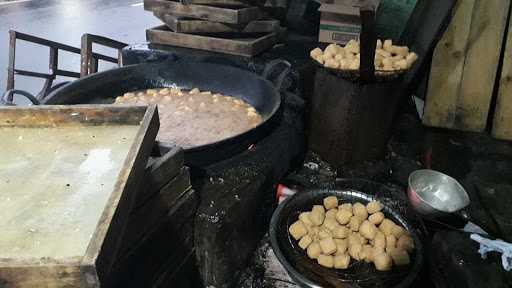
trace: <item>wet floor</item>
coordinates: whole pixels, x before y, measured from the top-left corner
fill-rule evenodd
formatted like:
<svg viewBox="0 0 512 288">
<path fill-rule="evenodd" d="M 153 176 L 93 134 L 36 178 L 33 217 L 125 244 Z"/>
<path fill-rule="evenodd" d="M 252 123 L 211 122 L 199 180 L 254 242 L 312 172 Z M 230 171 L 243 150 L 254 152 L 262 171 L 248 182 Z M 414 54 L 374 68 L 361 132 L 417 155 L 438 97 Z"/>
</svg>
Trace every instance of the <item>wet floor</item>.
<svg viewBox="0 0 512 288">
<path fill-rule="evenodd" d="M 158 25 L 159 21 L 148 12 L 143 10 L 142 0 L 25 0 L 6 2 L 0 0 L 0 92 L 4 92 L 6 85 L 9 44 L 8 31 L 11 29 L 73 46 L 80 47 L 80 38 L 82 34 L 89 33 L 104 36 L 127 43 L 145 42 L 145 28 Z M 17 52 L 16 68 L 27 69 L 39 72 L 48 72 L 48 49 L 35 46 L 20 42 Z M 59 68 L 78 72 L 80 60 L 78 55 L 64 53 L 59 60 Z M 30 79 L 23 77 L 16 77 L 16 88 L 28 90 L 33 93 L 40 91 L 43 81 Z M 109 67 L 100 63 L 100 69 Z M 106 53 L 114 51 L 103 51 Z"/>
</svg>

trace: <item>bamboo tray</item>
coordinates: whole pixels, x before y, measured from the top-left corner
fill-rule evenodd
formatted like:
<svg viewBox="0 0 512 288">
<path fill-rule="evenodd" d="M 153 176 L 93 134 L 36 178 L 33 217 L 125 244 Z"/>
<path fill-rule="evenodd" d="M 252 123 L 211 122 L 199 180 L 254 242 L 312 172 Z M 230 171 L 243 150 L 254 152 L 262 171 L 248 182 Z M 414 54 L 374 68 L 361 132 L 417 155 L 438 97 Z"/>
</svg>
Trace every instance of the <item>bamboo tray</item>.
<svg viewBox="0 0 512 288">
<path fill-rule="evenodd" d="M 137 106 L 78 105 L 74 106 L 39 106 L 26 108 L 10 107 L 0 107 L 0 190 L 0 217 L 4 219 L 0 223 L 0 287 L 108 287 L 109 273 L 118 253 L 128 217 L 134 202 L 138 187 L 144 177 L 144 172 L 158 129 L 158 116 L 155 107 Z"/>
</svg>

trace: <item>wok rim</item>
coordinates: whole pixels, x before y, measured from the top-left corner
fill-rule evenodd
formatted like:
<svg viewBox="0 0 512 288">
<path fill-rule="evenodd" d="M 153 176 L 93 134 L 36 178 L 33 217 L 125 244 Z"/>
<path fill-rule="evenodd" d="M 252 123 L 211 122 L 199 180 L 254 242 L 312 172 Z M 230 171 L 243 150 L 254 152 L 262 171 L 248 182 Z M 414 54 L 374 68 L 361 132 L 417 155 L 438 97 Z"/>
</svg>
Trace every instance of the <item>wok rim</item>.
<svg viewBox="0 0 512 288">
<path fill-rule="evenodd" d="M 271 81 L 254 72 L 237 67 L 228 65 L 214 63 L 195 61 L 187 62 L 179 61 L 165 61 L 156 63 L 154 62 L 133 64 L 115 68 L 92 74 L 76 80 L 50 93 L 41 103 L 45 105 L 57 105 L 48 102 L 61 93 L 66 93 L 67 90 L 76 90 L 75 86 L 84 83 L 92 82 L 98 78 L 107 77 L 111 74 L 134 71 L 138 71 L 154 67 L 153 69 L 160 69 L 164 68 L 176 69 L 182 66 L 196 65 L 209 66 L 212 68 L 219 67 L 232 70 L 236 73 L 244 74 L 252 78 L 251 81 L 259 81 L 268 87 L 271 91 L 268 97 L 275 99 L 275 104 L 272 109 L 259 125 L 244 132 L 213 142 L 188 148 L 182 148 L 185 152 L 194 153 L 203 152 L 210 149 L 214 150 L 217 147 L 237 141 L 237 138 L 241 138 L 251 136 L 251 134 L 272 127 L 272 120 L 280 115 L 282 110 L 282 94 Z M 154 141 L 158 144 L 162 143 L 164 147 L 171 145 L 177 145 L 173 142 L 165 141 Z M 222 91 L 215 91 L 213 92 L 241 99 L 239 97 L 230 95 Z M 171 88 L 162 86 L 153 88 Z M 115 99 L 115 95 L 112 95 L 111 99 Z M 62 104 L 65 105 L 78 105 L 76 104 Z M 263 137 L 254 137 L 259 140 Z M 151 89 L 149 88 L 140 88 L 143 89 Z M 229 81 L 225 82 L 229 85 Z"/>
</svg>

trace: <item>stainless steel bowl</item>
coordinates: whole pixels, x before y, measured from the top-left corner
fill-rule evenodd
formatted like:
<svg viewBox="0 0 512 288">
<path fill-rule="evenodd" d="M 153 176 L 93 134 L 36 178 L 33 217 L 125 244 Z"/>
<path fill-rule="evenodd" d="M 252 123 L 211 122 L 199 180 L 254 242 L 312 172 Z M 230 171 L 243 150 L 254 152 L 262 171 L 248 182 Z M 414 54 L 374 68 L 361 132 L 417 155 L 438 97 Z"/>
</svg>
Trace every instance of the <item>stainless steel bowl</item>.
<svg viewBox="0 0 512 288">
<path fill-rule="evenodd" d="M 411 204 L 416 211 L 421 214 L 427 216 L 436 216 L 443 213 L 451 213 L 459 211 L 470 204 L 470 200 L 468 195 L 465 190 L 459 182 L 453 178 L 440 172 L 426 169 L 424 170 L 417 170 L 410 174 L 408 181 L 408 196 Z"/>
</svg>

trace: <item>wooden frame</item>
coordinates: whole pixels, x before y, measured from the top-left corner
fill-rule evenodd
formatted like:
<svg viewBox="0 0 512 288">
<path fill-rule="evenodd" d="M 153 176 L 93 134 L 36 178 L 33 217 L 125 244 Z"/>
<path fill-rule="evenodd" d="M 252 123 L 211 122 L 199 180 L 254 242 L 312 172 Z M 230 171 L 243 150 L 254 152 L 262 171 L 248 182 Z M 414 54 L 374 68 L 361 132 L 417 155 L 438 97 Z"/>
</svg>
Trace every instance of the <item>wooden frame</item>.
<svg viewBox="0 0 512 288">
<path fill-rule="evenodd" d="M 80 77 L 84 77 L 91 74 L 98 72 L 98 63 L 100 59 L 94 56 L 98 53 L 93 53 L 93 44 L 99 45 L 117 50 L 118 57 L 117 58 L 117 64 L 122 66 L 121 59 L 122 61 L 121 53 L 122 49 L 129 44 L 124 43 L 111 39 L 101 36 L 90 34 L 83 34 L 81 40 L 81 64 Z M 109 61 L 115 63 L 115 62 Z"/>
<path fill-rule="evenodd" d="M 251 38 L 232 39 L 224 38 L 217 38 L 213 36 L 197 35 L 172 32 L 167 26 L 163 25 L 150 29 L 146 30 L 146 37 L 149 43 L 176 46 L 210 51 L 236 55 L 251 57 L 273 46 L 278 40 L 278 33 L 269 33 L 262 36 Z"/>
<path fill-rule="evenodd" d="M 164 13 L 171 13 L 178 16 L 188 17 L 217 22 L 233 24 L 240 24 L 247 23 L 251 21 L 259 19 L 262 15 L 262 13 L 258 7 L 234 6 L 229 8 L 199 5 L 183 5 L 176 1 L 160 0 L 144 0 L 144 9 L 150 11 L 160 11 Z"/>
<path fill-rule="evenodd" d="M 14 107 L 0 107 L 0 126 L 7 126 L 42 127 L 56 125 L 83 125 L 84 129 L 88 125 L 98 125 L 103 124 L 116 125 L 121 124 L 139 126 L 138 130 L 130 147 L 113 189 L 101 214 L 100 218 L 83 256 L 73 257 L 69 259 L 57 260 L 47 258 L 31 260 L 0 259 L 0 287 L 99 287 L 108 280 L 109 273 L 120 249 L 122 236 L 139 186 L 144 178 L 144 170 L 155 140 L 159 125 L 158 114 L 155 106 L 74 105 L 70 106 L 52 105 L 54 106 Z"/>
<path fill-rule="evenodd" d="M 136 204 L 131 212 L 128 225 L 127 230 L 124 236 L 125 242 L 120 246 L 125 247 L 129 247 L 138 242 L 142 236 L 146 234 L 152 223 L 157 223 L 161 217 L 169 211 L 176 200 L 184 193 L 191 189 L 190 176 L 190 172 L 188 167 L 183 167 L 180 173 L 175 178 L 171 180 L 155 194 L 148 197 L 144 198 L 144 202 L 140 201 L 136 201 Z M 120 249 L 123 251 L 126 249 L 122 248 Z"/>
<path fill-rule="evenodd" d="M 9 60 L 8 65 L 7 90 L 15 89 L 15 75 L 46 79 L 45 83 L 37 98 L 39 100 L 43 99 L 51 90 L 53 83 L 58 76 L 62 76 L 74 78 L 79 78 L 98 71 L 98 64 L 99 60 L 120 64 L 119 59 L 97 53 L 92 52 L 92 44 L 94 43 L 118 49 L 118 51 L 127 45 L 127 44 L 96 35 L 86 34 L 82 35 L 82 49 L 30 35 L 12 30 L 9 30 Z M 43 46 L 47 46 L 50 52 L 49 59 L 49 73 L 43 73 L 25 70 L 16 68 L 16 47 L 19 40 Z M 59 51 L 64 51 L 81 55 L 81 62 L 80 73 L 71 71 L 58 69 L 59 57 Z"/>
<path fill-rule="evenodd" d="M 156 11 L 152 13 L 168 26 L 173 32 L 184 33 L 262 33 L 279 31 L 280 27 L 280 21 L 271 19 L 265 20 L 255 20 L 243 25 L 228 24 L 208 21 L 204 20 L 181 17 L 160 11 Z"/>
</svg>

